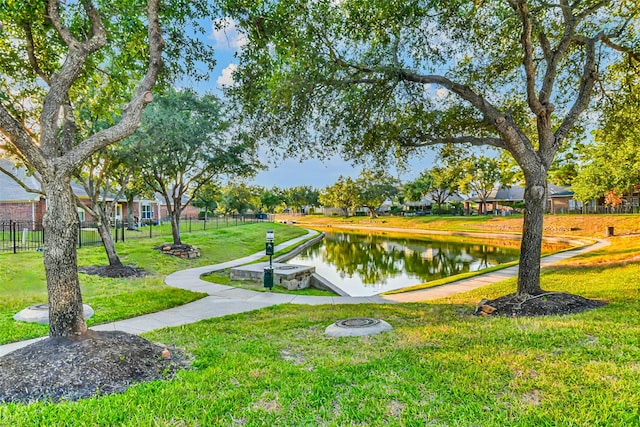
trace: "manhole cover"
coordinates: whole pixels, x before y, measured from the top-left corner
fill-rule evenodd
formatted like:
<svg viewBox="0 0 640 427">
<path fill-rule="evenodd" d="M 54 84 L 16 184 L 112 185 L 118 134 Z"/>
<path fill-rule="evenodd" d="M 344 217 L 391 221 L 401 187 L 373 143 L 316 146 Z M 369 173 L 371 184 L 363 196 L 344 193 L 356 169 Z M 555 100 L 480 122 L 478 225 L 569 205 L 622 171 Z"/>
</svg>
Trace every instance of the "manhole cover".
<svg viewBox="0 0 640 427">
<path fill-rule="evenodd" d="M 31 322 L 45 324 L 49 324 L 49 308 L 47 304 L 38 304 L 26 308 L 13 316 L 14 320 L 27 322 Z M 84 319 L 88 319 L 94 315 L 94 311 L 88 304 L 83 304 Z"/>
<path fill-rule="evenodd" d="M 391 325 L 382 320 L 367 318 L 351 318 L 337 321 L 326 328 L 325 333 L 328 336 L 337 337 L 360 336 L 371 335 L 390 330 L 392 329 Z"/>
<path fill-rule="evenodd" d="M 344 328 L 360 328 L 367 327 L 379 324 L 380 320 L 369 318 L 349 318 L 351 319 L 346 319 L 335 322 L 336 326 Z"/>
</svg>

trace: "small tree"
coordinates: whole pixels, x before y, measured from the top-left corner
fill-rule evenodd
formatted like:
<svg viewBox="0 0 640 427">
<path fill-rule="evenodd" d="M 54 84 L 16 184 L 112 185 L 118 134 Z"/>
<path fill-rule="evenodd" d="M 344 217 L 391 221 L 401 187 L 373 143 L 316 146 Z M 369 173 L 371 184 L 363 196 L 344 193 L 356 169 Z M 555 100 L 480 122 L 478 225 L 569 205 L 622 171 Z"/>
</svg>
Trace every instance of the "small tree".
<svg viewBox="0 0 640 427">
<path fill-rule="evenodd" d="M 415 180 L 408 182 L 404 185 L 402 190 L 405 198 L 409 201 L 415 202 L 419 202 L 427 196 L 431 190 L 432 186 L 432 180 L 431 176 L 428 171 L 423 171 Z"/>
<path fill-rule="evenodd" d="M 377 216 L 377 211 L 384 202 L 393 198 L 398 194 L 399 181 L 395 178 L 385 171 L 375 171 L 363 170 L 356 180 L 356 184 L 360 190 L 360 202 L 369 209 L 371 218 Z"/>
<path fill-rule="evenodd" d="M 487 200 L 491 193 L 501 181 L 501 172 L 498 160 L 483 156 L 468 159 L 464 166 L 464 174 L 461 181 L 461 187 L 467 192 L 471 193 L 479 198 L 482 207 L 481 211 L 482 215 L 487 213 Z"/>
<path fill-rule="evenodd" d="M 77 204 L 92 216 L 101 239 L 108 259 L 109 265 L 121 267 L 122 263 L 117 253 L 111 231 L 111 219 L 118 201 L 123 195 L 130 177 L 128 172 L 119 160 L 112 147 L 105 147 L 87 160 L 81 169 L 76 172 L 75 177 L 82 185 L 92 204 L 88 205 L 78 199 Z"/>
<path fill-rule="evenodd" d="M 222 188 L 219 182 L 215 181 L 210 181 L 203 184 L 194 194 L 192 202 L 193 206 L 204 209 L 204 219 L 207 220 L 209 212 L 214 213 L 218 206 L 218 202 L 222 193 Z"/>
<path fill-rule="evenodd" d="M 228 214 L 233 213 L 244 214 L 250 209 L 254 209 L 258 204 L 259 193 L 257 187 L 250 186 L 245 183 L 240 183 L 238 184 L 231 184 L 225 187 L 224 191 L 222 192 L 219 204 L 223 211 Z"/>
<path fill-rule="evenodd" d="M 455 168 L 444 166 L 437 166 L 429 170 L 432 182 L 430 194 L 431 200 L 437 204 L 439 213 L 442 211 L 442 206 L 446 203 L 449 198 L 458 193 L 460 188 L 461 168 L 456 166 Z"/>
<path fill-rule="evenodd" d="M 337 182 L 321 191 L 319 197 L 320 203 L 326 207 L 337 207 L 343 210 L 345 217 L 349 217 L 349 211 L 353 210 L 362 205 L 360 197 L 361 194 L 359 189 L 354 180 L 350 177 L 340 176 Z"/>
<path fill-rule="evenodd" d="M 260 200 L 260 204 L 261 208 L 267 212 L 273 213 L 278 205 L 281 205 L 283 202 L 282 191 L 276 187 L 271 188 L 273 189 L 261 189 Z"/>
<path fill-rule="evenodd" d="M 241 143 L 231 143 L 228 138 L 228 122 L 224 119 L 220 102 L 214 95 L 199 96 L 191 90 L 169 90 L 165 96 L 159 98 L 144 114 L 141 126 L 129 139 L 135 143 L 143 178 L 147 184 L 165 200 L 172 227 L 173 244 L 182 244 L 180 233 L 180 218 L 183 210 L 191 201 L 202 186 L 224 174 L 231 174 L 235 176 L 248 176 L 255 172 L 256 164 L 251 161 L 249 147 Z"/>
</svg>

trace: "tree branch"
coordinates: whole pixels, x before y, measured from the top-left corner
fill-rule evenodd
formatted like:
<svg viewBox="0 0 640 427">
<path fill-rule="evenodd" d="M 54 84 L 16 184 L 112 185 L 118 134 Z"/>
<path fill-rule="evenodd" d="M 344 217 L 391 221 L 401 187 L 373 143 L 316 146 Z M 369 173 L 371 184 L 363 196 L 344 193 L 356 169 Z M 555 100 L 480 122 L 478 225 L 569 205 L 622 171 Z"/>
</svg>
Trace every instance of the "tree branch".
<svg viewBox="0 0 640 427">
<path fill-rule="evenodd" d="M 62 154 L 57 152 L 59 148 L 58 141 L 58 118 L 61 106 L 67 98 L 69 89 L 78 77 L 87 58 L 106 44 L 106 32 L 101 23 L 99 15 L 89 0 L 82 1 L 85 10 L 92 24 L 91 37 L 83 42 L 79 42 L 62 22 L 60 14 L 58 0 L 49 0 L 47 10 L 51 21 L 60 36 L 68 47 L 68 52 L 60 71 L 54 74 L 50 80 L 50 89 L 45 98 L 41 118 L 41 142 L 44 152 L 50 157 L 56 157 Z"/>
<path fill-rule="evenodd" d="M 565 55 L 573 38 L 575 29 L 580 20 L 573 17 L 572 13 L 573 7 L 565 0 L 561 0 L 561 7 L 562 13 L 565 20 L 564 31 L 560 40 L 556 47 L 548 52 L 547 51 L 551 47 L 545 45 L 544 40 L 549 41 L 545 38 L 540 40 L 545 52 L 545 56 L 547 67 L 538 98 L 539 102 L 546 108 L 545 113 L 550 114 L 553 110 L 553 106 L 549 104 L 557 72 L 558 65 L 560 61 Z M 539 28 L 539 32 L 543 32 L 543 28 Z"/>
<path fill-rule="evenodd" d="M 0 101 L 0 129 L 4 135 L 17 150 L 19 155 L 25 159 L 37 170 L 43 170 L 46 162 L 45 158 L 41 150 L 25 129 L 9 112 Z"/>
<path fill-rule="evenodd" d="M 423 142 L 417 142 L 413 143 L 408 141 L 402 142 L 402 145 L 408 147 L 421 147 L 442 144 L 470 144 L 476 146 L 483 146 L 487 145 L 503 149 L 507 148 L 505 141 L 499 138 L 489 137 L 460 136 L 462 137 L 451 137 L 433 138 L 426 140 Z"/>
<path fill-rule="evenodd" d="M 546 115 L 546 107 L 541 103 L 536 94 L 536 68 L 534 64 L 534 49 L 532 41 L 532 25 L 529 16 L 529 11 L 526 0 L 520 0 L 515 4 L 522 24 L 521 42 L 524 51 L 523 64 L 526 77 L 526 85 L 527 99 L 529 106 L 534 114 L 538 116 Z"/>
<path fill-rule="evenodd" d="M 133 133 L 138 126 L 144 109 L 153 99 L 152 91 L 162 66 L 162 52 L 164 45 L 162 37 L 158 14 L 159 0 L 148 0 L 148 15 L 149 63 L 147 73 L 136 89 L 134 96 L 124 108 L 120 121 L 112 127 L 100 131 L 86 139 L 65 156 L 69 163 L 70 168 L 76 168 L 87 157 L 96 151 Z"/>
<path fill-rule="evenodd" d="M 640 51 L 636 51 L 631 48 L 616 43 L 612 40 L 610 35 L 603 34 L 601 40 L 604 44 L 613 49 L 619 52 L 627 54 L 630 57 L 639 62 L 640 62 Z"/>
<path fill-rule="evenodd" d="M 604 34 L 600 33 L 593 38 L 584 40 L 585 46 L 585 56 L 586 56 L 581 79 L 579 92 L 576 100 L 555 133 L 555 148 L 557 149 L 562 141 L 574 125 L 578 117 L 587 107 L 591 97 L 592 91 L 598 76 L 595 65 L 596 57 L 595 47 L 596 41 L 601 40 Z"/>
<path fill-rule="evenodd" d="M 27 185 L 19 178 L 14 174 L 5 168 L 0 165 L 0 172 L 5 174 L 15 182 L 22 188 L 27 192 L 36 194 L 45 195 L 44 191 L 32 188 L 31 188 Z"/>
<path fill-rule="evenodd" d="M 27 45 L 27 52 L 28 58 L 32 68 L 37 75 L 48 85 L 50 84 L 49 76 L 44 73 L 40 67 L 35 53 L 35 46 L 32 33 L 31 26 L 29 22 L 24 22 L 23 27 L 25 33 Z"/>
<path fill-rule="evenodd" d="M 79 196 L 74 193 L 73 194 L 74 198 L 76 202 L 76 206 L 81 208 L 83 209 L 93 217 L 95 218 L 98 217 L 97 213 L 94 209 L 83 202 L 79 197 Z"/>
</svg>

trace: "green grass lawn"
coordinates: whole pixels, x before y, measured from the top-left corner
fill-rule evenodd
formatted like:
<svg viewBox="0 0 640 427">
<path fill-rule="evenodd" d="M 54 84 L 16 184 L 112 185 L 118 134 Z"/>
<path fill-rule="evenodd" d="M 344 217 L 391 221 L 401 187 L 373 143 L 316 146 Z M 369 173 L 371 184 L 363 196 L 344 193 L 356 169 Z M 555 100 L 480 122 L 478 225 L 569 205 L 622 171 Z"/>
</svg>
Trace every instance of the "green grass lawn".
<svg viewBox="0 0 640 427">
<path fill-rule="evenodd" d="M 88 322 L 88 326 L 132 317 L 162 310 L 187 303 L 200 298 L 205 295 L 165 286 L 163 282 L 165 276 L 174 271 L 227 261 L 264 250 L 265 229 L 275 229 L 277 242 L 282 242 L 306 233 L 303 229 L 271 223 L 258 223 L 234 227 L 208 230 L 204 232 L 183 233 L 183 242 L 197 246 L 203 255 L 196 260 L 186 260 L 168 256 L 152 249 L 166 241 L 166 237 L 151 239 L 134 239 L 117 243 L 117 250 L 124 264 L 145 268 L 151 275 L 144 278 L 103 278 L 80 273 L 80 279 L 84 302 L 95 308 L 95 314 Z M 13 321 L 13 316 L 27 306 L 47 302 L 46 283 L 41 252 L 26 252 L 16 254 L 8 253 L 0 254 L 0 344 L 46 335 L 48 331 L 47 325 Z M 107 264 L 107 260 L 102 246 L 82 247 L 78 252 L 78 264 L 82 266 Z"/>
<path fill-rule="evenodd" d="M 637 426 L 640 421 L 640 264 L 627 261 L 640 255 L 640 244 L 628 239 L 615 239 L 612 246 L 542 273 L 543 288 L 567 291 L 609 301 L 607 307 L 575 315 L 538 318 L 484 318 L 471 315 L 473 306 L 481 297 L 492 297 L 513 291 L 516 282 L 509 280 L 445 300 L 422 304 L 323 306 L 316 307 L 285 305 L 148 333 L 144 337 L 182 348 L 193 356 L 193 370 L 180 372 L 174 380 L 137 385 L 124 393 L 66 404 L 0 405 L 0 425 L 28 426 L 35 425 L 219 426 L 382 425 L 415 426 Z M 322 331 L 337 319 L 357 316 L 382 318 L 394 326 L 394 330 L 377 336 L 330 339 Z"/>
<path fill-rule="evenodd" d="M 515 279 L 429 303 L 383 305 L 307 306 L 283 305 L 145 334 L 146 338 L 184 349 L 193 359 L 193 369 L 180 372 L 174 380 L 135 385 L 124 393 L 74 402 L 0 405 L 0 425 L 23 426 L 371 426 L 640 426 L 640 238 L 613 238 L 611 246 L 542 271 L 543 289 L 571 292 L 609 302 L 604 308 L 573 315 L 538 318 L 473 317 L 473 308 L 480 298 L 491 298 L 515 291 Z M 395 330 L 369 337 L 327 338 L 323 330 L 336 320 L 359 316 L 385 319 Z"/>
</svg>

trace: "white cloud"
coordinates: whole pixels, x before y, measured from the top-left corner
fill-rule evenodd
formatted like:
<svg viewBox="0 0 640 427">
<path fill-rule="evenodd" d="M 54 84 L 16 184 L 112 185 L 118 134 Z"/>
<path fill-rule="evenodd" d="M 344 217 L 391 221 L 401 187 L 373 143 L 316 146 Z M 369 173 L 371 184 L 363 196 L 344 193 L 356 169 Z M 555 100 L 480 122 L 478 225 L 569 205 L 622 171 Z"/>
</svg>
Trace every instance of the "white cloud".
<svg viewBox="0 0 640 427">
<path fill-rule="evenodd" d="M 237 50 L 247 44 L 247 39 L 243 34 L 239 33 L 235 23 L 231 18 L 224 18 L 215 21 L 212 27 L 212 33 L 210 37 L 215 40 L 215 47 L 219 49 L 230 49 Z"/>
<path fill-rule="evenodd" d="M 237 65 L 234 63 L 230 63 L 227 67 L 223 69 L 221 74 L 216 81 L 219 86 L 231 86 L 234 84 L 233 77 L 233 72 L 237 69 Z"/>
<path fill-rule="evenodd" d="M 436 91 L 436 96 L 438 99 L 442 99 L 446 97 L 449 93 L 449 91 L 445 88 L 438 88 Z"/>
</svg>

